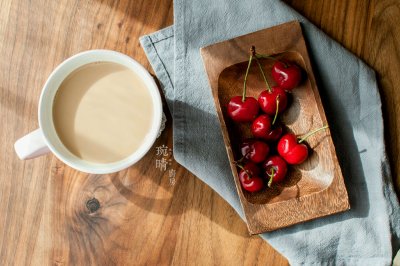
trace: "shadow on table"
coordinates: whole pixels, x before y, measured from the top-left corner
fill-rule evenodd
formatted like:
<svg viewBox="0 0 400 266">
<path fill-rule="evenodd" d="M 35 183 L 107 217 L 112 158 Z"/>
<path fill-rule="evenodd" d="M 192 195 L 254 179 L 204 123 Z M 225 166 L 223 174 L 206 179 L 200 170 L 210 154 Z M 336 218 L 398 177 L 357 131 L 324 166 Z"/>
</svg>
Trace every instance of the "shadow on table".
<svg viewBox="0 0 400 266">
<path fill-rule="evenodd" d="M 166 157 L 167 161 L 171 158 L 171 165 L 168 165 L 166 171 L 160 171 L 160 169 L 156 169 L 156 160 L 162 158 L 155 153 L 156 147 L 165 145 L 172 149 L 172 119 L 169 113 L 165 112 L 167 116 L 167 122 L 166 129 L 153 146 L 148 154 L 136 165 L 130 168 L 126 171 L 119 172 L 110 176 L 111 182 L 123 197 L 134 204 L 138 207 L 147 211 L 167 216 L 172 215 L 177 216 L 190 211 L 196 211 L 233 234 L 246 238 L 249 236 L 246 225 L 238 219 L 241 219 L 234 210 L 218 195 L 208 186 L 198 179 L 183 167 L 170 157 Z M 152 183 L 148 190 L 144 189 L 142 184 L 148 181 Z M 169 176 L 169 169 L 176 170 L 174 178 Z M 156 198 L 151 196 L 159 196 L 168 194 L 171 196 L 164 198 Z M 161 189 L 168 192 L 156 194 Z M 172 179 L 176 183 L 171 183 Z"/>
</svg>

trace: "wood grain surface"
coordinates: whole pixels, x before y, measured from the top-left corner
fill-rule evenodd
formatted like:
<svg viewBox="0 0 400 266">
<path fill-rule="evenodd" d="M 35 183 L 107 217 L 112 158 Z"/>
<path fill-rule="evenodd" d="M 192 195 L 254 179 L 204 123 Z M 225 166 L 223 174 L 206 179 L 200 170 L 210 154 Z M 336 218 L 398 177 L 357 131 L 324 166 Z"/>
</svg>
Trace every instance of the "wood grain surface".
<svg viewBox="0 0 400 266">
<path fill-rule="evenodd" d="M 266 187 L 257 193 L 250 193 L 243 189 L 239 177 L 239 167 L 234 163 L 242 158 L 240 147 L 242 141 L 253 137 L 250 128 L 252 123 L 235 123 L 229 116 L 226 108 L 231 98 L 242 94 L 244 78 L 248 64 L 250 49 L 253 44 L 258 53 L 272 55 L 278 59 L 296 63 L 307 73 L 298 87 L 291 91 L 291 103 L 288 107 L 279 117 L 285 127 L 285 131 L 291 132 L 299 136 L 328 124 L 314 75 L 299 21 L 291 21 L 277 26 L 247 34 L 242 36 L 202 48 L 201 52 L 221 126 L 222 132 L 237 190 L 250 233 L 257 234 L 278 229 L 309 220 L 347 210 L 349 209 L 349 202 L 342 174 L 329 128 L 307 139 L 307 143 L 310 148 L 310 155 L 303 164 L 290 166 L 284 182 L 274 185 L 270 188 Z M 267 89 L 256 61 L 249 69 L 246 85 L 246 96 L 257 99 L 262 91 Z M 270 75 L 274 60 L 268 59 L 258 59 L 260 66 L 265 70 L 266 78 L 273 87 L 275 82 Z"/>
<path fill-rule="evenodd" d="M 143 51 L 139 46 L 138 37 L 172 24 L 172 0 L 138 1 L 119 0 L 65 0 L 55 1 L 1 0 L 0 5 L 0 258 L 0 265 L 120 265 L 163 264 L 186 265 L 190 264 L 245 265 L 287 265 L 286 260 L 258 237 L 248 237 L 246 225 L 221 197 L 172 160 L 166 172 L 156 168 L 156 160 L 172 158 L 170 152 L 166 157 L 158 155 L 156 148 L 162 145 L 172 148 L 171 119 L 166 130 L 150 152 L 141 163 L 115 175 L 96 176 L 79 173 L 62 164 L 51 155 L 25 162 L 18 160 L 13 150 L 15 140 L 37 127 L 37 105 L 42 86 L 54 67 L 68 57 L 80 51 L 96 48 L 105 48 L 124 52 L 142 63 L 152 72 Z M 400 63 L 398 50 L 400 46 L 400 8 L 397 0 L 337 0 L 295 0 L 287 2 L 347 48 L 362 58 L 377 71 L 383 100 L 387 141 L 394 177 L 399 181 L 400 123 Z M 169 170 L 175 170 L 176 176 L 172 178 Z"/>
</svg>

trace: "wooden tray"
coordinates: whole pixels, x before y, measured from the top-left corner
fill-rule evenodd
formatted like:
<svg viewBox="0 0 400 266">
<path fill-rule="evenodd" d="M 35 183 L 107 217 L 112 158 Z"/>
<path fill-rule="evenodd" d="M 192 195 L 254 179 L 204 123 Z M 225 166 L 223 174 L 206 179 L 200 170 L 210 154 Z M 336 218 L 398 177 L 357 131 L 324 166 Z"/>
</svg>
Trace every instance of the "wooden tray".
<svg viewBox="0 0 400 266">
<path fill-rule="evenodd" d="M 227 115 L 226 108 L 228 102 L 232 96 L 241 95 L 244 76 L 248 62 L 250 46 L 254 45 L 258 53 L 273 55 L 279 58 L 282 57 L 290 61 L 295 62 L 306 71 L 306 76 L 300 86 L 293 90 L 289 107 L 280 118 L 287 127 L 286 131 L 292 131 L 297 135 L 301 135 L 327 124 L 326 119 L 299 22 L 293 21 L 202 48 L 201 53 L 212 91 L 233 175 L 242 206 L 246 217 L 250 234 L 256 234 L 277 229 L 350 209 L 347 193 L 329 129 L 312 136 L 307 141 L 313 151 L 304 163 L 295 167 L 291 166 L 285 182 L 257 193 L 250 193 L 242 189 L 238 176 L 238 170 L 233 162 L 241 157 L 238 150 L 239 144 L 242 140 L 251 136 L 248 124 L 241 124 L 233 123 Z M 266 88 L 259 71 L 257 64 L 253 63 L 249 73 L 247 95 L 257 98 L 260 92 Z M 260 59 L 261 63 L 266 71 L 267 77 L 271 84 L 274 84 L 269 71 L 272 67 L 273 61 L 269 59 Z"/>
</svg>

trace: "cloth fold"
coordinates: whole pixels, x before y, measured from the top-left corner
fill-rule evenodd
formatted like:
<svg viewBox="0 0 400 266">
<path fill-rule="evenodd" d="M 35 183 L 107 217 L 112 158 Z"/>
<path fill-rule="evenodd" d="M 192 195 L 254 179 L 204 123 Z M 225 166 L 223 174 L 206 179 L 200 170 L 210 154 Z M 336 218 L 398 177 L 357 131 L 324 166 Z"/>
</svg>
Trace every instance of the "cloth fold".
<svg viewBox="0 0 400 266">
<path fill-rule="evenodd" d="M 327 36 L 303 17 L 282 2 L 273 0 L 223 1 L 204 0 L 200 1 L 175 0 L 174 5 L 174 26 L 140 38 L 141 44 L 160 82 L 173 117 L 174 145 L 174 153 L 175 159 L 221 195 L 237 212 L 243 218 L 243 214 L 229 165 L 213 100 L 200 55 L 199 49 L 204 46 L 293 20 L 300 20 L 309 51 L 318 85 L 343 173 L 350 200 L 351 210 L 260 235 L 282 254 L 287 257 L 291 265 L 311 264 L 320 265 L 390 265 L 395 252 L 399 247 L 400 225 L 399 203 L 393 189 L 391 175 L 385 150 L 380 96 L 375 78 L 375 73 L 363 62 Z"/>
</svg>

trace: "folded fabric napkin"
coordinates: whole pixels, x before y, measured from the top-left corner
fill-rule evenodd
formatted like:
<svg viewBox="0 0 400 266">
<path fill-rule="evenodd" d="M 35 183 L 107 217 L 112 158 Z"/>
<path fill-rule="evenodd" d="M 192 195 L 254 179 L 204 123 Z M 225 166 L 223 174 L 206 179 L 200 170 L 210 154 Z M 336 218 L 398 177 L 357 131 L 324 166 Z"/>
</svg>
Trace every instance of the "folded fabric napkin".
<svg viewBox="0 0 400 266">
<path fill-rule="evenodd" d="M 274 0 L 226 0 L 220 1 L 210 0 L 196 1 L 174 0 L 174 26 L 141 38 L 141 43 L 156 74 L 160 81 L 173 117 L 174 145 L 174 153 L 175 159 L 220 194 L 239 214 L 243 218 L 243 214 L 232 176 L 212 96 L 199 51 L 201 47 L 293 20 L 300 20 L 303 29 L 323 102 L 342 169 L 350 200 L 351 210 L 260 235 L 276 249 L 288 259 L 291 265 L 307 264 L 328 265 L 389 265 L 392 261 L 392 257 L 399 248 L 400 218 L 398 200 L 393 190 L 391 174 L 385 152 L 381 103 L 374 72 L 364 63 L 328 37 L 304 18 L 282 2 Z"/>
</svg>

